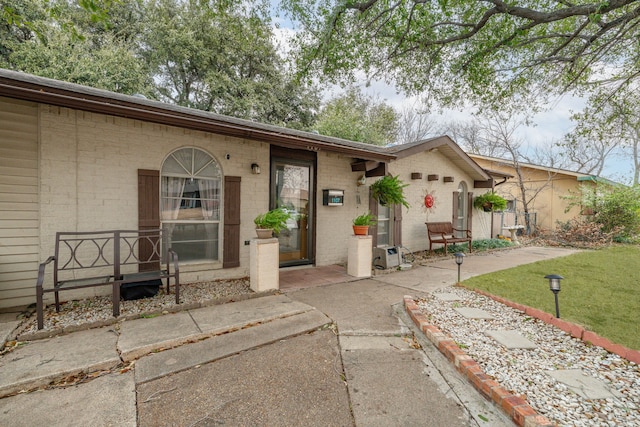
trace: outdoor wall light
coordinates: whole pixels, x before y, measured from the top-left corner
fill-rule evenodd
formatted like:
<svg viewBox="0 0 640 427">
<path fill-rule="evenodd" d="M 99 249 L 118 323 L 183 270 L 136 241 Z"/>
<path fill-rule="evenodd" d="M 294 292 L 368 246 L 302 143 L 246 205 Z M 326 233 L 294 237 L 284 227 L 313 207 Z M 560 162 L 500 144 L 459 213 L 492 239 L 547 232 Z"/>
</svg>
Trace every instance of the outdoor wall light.
<svg viewBox="0 0 640 427">
<path fill-rule="evenodd" d="M 261 170 L 260 171 L 260 167 L 257 163 L 253 163 L 251 166 L 252 173 L 255 174 L 260 174 Z"/>
<path fill-rule="evenodd" d="M 463 262 L 464 257 L 465 257 L 464 253 L 460 252 L 454 254 L 455 258 L 455 261 L 458 267 L 458 278 L 457 282 L 460 283 L 461 277 L 460 270 L 461 272 L 461 266 Z"/>
<path fill-rule="evenodd" d="M 554 293 L 555 300 L 556 318 L 560 318 L 558 300 L 558 294 L 562 288 L 560 283 L 563 277 L 559 275 L 552 274 L 544 277 L 549 280 L 549 286 L 550 290 Z"/>
</svg>

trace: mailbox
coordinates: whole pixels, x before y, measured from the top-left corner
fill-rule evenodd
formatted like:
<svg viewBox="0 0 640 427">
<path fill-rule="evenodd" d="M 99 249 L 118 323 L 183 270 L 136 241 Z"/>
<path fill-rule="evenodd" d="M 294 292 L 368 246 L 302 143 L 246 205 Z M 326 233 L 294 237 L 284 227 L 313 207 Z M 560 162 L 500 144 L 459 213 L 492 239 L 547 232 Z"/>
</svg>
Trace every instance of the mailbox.
<svg viewBox="0 0 640 427">
<path fill-rule="evenodd" d="M 344 190 L 330 189 L 324 189 L 323 192 L 323 205 L 328 206 L 342 206 L 344 203 Z"/>
</svg>

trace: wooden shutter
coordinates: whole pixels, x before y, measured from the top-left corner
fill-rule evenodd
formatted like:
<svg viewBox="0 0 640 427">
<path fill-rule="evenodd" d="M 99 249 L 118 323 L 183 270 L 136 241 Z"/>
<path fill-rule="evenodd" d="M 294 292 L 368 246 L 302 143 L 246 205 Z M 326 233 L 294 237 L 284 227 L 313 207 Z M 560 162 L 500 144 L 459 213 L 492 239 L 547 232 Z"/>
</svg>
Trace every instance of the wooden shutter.
<svg viewBox="0 0 640 427">
<path fill-rule="evenodd" d="M 369 209 L 372 215 L 377 218 L 378 216 L 378 203 L 376 199 L 371 195 L 371 189 L 369 192 Z M 377 247 L 377 223 L 369 228 L 368 234 L 372 236 L 372 244 L 374 248 Z"/>
<path fill-rule="evenodd" d="M 469 191 L 467 201 L 467 228 L 468 230 L 472 230 L 473 202 L 473 193 Z"/>
<path fill-rule="evenodd" d="M 160 188 L 160 175 L 158 170 L 150 170 L 138 169 L 138 228 L 141 230 L 156 230 L 160 228 L 160 205 L 159 200 Z M 154 246 L 158 244 L 158 241 L 152 243 L 141 239 L 139 246 L 138 255 L 140 260 L 152 259 Z M 155 270 L 160 270 L 160 259 L 157 263 L 141 264 L 139 268 L 140 271 Z"/>
<path fill-rule="evenodd" d="M 395 204 L 394 209 L 393 216 L 394 214 L 393 223 L 393 237 L 394 243 L 393 241 L 394 246 L 402 246 L 402 206 L 404 205 L 399 204 Z"/>
<path fill-rule="evenodd" d="M 223 268 L 230 268 L 240 266 L 240 224 L 241 202 L 240 194 L 241 186 L 241 177 L 225 176 L 224 181 L 224 226 L 223 249 Z"/>
<path fill-rule="evenodd" d="M 457 228 L 458 220 L 458 205 L 459 193 L 455 190 L 452 194 L 453 203 L 452 204 L 453 209 L 452 212 L 452 219 L 451 223 L 454 228 Z"/>
<path fill-rule="evenodd" d="M 139 229 L 160 229 L 159 202 L 159 195 L 160 175 L 158 170 L 150 170 L 138 169 L 138 217 Z"/>
</svg>

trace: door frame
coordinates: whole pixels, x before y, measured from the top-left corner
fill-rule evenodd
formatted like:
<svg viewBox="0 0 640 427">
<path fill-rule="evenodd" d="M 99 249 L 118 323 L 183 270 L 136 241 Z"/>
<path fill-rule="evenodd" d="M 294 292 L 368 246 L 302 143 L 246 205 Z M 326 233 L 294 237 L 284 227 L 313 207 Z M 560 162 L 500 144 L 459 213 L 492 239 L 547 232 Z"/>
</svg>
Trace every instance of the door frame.
<svg viewBox="0 0 640 427">
<path fill-rule="evenodd" d="M 280 267 L 284 267 L 315 264 L 316 254 L 316 232 L 317 210 L 317 153 L 304 150 L 296 150 L 271 145 L 270 153 L 271 154 L 269 172 L 269 203 L 270 209 L 274 209 L 276 205 L 275 182 L 274 183 L 275 171 L 274 166 L 277 162 L 288 163 L 293 165 L 306 166 L 310 167 L 310 179 L 308 215 L 307 230 L 307 259 L 280 262 Z"/>
</svg>

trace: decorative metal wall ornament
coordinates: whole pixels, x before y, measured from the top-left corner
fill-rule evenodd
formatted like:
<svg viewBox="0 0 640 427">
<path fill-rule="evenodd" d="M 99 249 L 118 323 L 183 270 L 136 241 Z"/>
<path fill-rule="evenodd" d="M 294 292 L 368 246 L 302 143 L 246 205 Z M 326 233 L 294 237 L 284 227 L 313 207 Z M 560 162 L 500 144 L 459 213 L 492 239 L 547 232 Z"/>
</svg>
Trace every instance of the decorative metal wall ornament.
<svg viewBox="0 0 640 427">
<path fill-rule="evenodd" d="M 431 208 L 434 206 L 435 200 L 432 194 L 427 194 L 424 199 L 424 203 L 425 207 L 430 209 Z"/>
<path fill-rule="evenodd" d="M 427 188 L 422 191 L 422 198 L 421 203 L 422 207 L 422 211 L 428 214 L 434 212 L 436 206 L 438 202 L 438 198 L 436 195 L 436 190 Z"/>
</svg>

